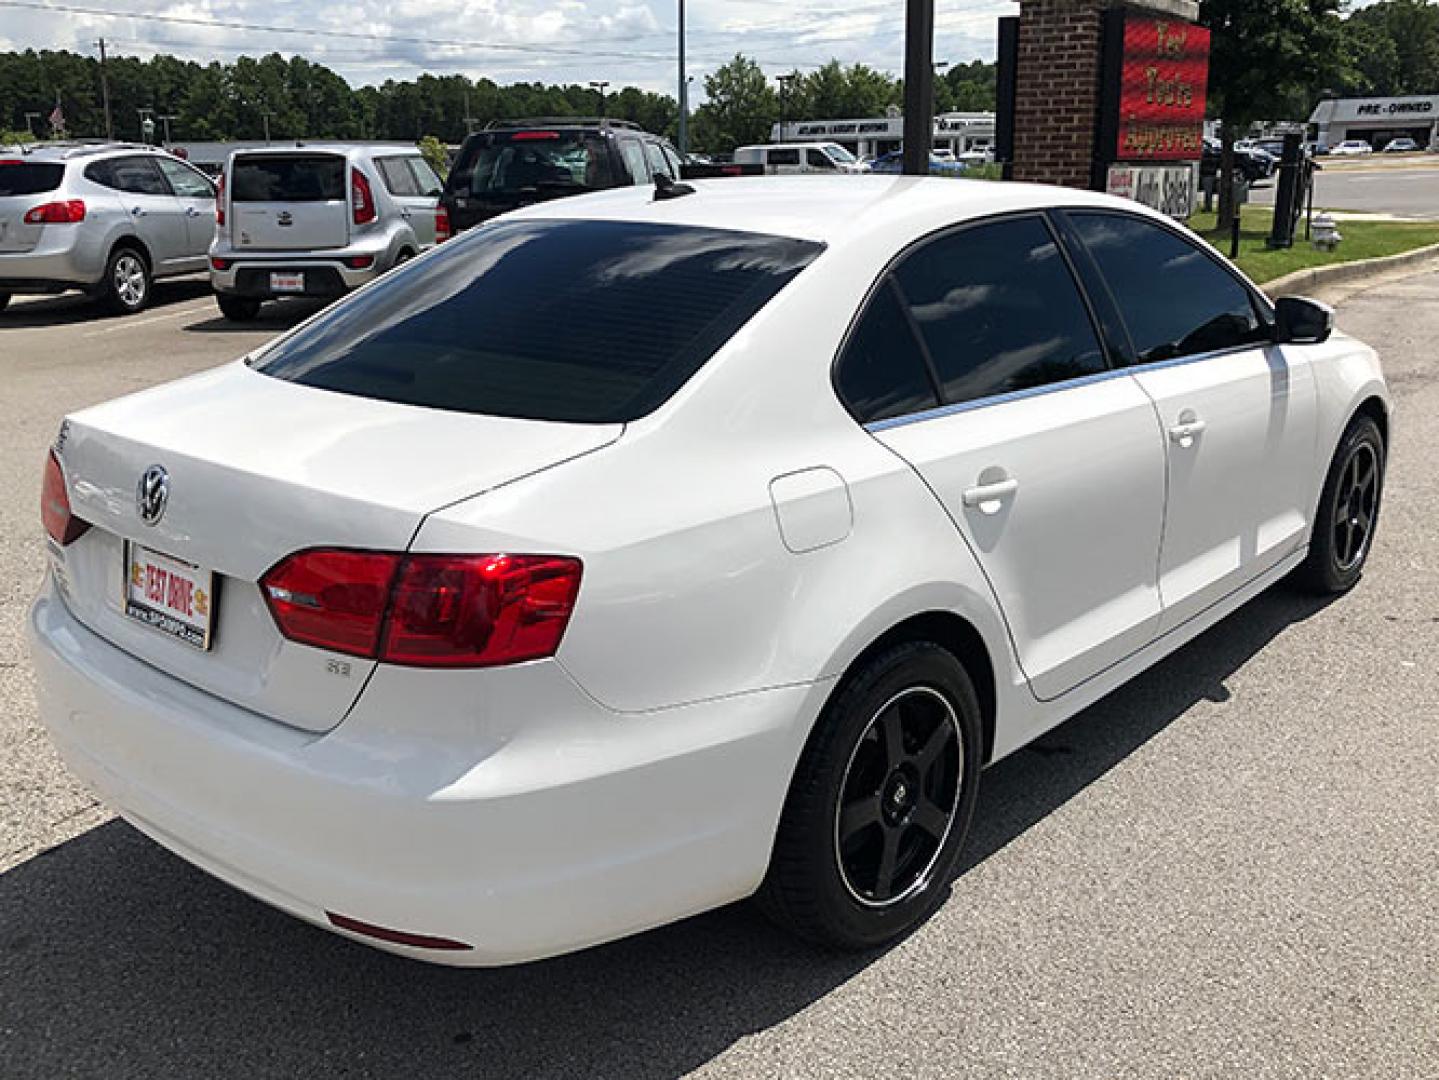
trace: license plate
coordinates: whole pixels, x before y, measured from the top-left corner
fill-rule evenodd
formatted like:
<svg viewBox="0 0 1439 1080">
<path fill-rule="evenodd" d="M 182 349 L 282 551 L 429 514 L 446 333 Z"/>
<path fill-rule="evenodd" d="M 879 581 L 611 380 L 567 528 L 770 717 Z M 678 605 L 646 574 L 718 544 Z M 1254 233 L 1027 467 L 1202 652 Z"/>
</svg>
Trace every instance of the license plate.
<svg viewBox="0 0 1439 1080">
<path fill-rule="evenodd" d="M 290 273 L 272 272 L 270 276 L 270 287 L 272 292 L 304 293 L 305 288 L 305 275 L 301 272 Z"/>
<path fill-rule="evenodd" d="M 210 648 L 214 605 L 213 572 L 128 541 L 125 546 L 125 582 L 124 611 L 126 616 L 201 650 Z"/>
</svg>

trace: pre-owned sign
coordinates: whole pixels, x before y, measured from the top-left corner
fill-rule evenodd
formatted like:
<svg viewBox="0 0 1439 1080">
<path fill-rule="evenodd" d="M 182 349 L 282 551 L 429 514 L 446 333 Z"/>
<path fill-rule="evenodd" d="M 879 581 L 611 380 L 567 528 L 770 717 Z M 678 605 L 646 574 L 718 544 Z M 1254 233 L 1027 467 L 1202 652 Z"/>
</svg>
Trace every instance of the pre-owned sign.
<svg viewBox="0 0 1439 1080">
<path fill-rule="evenodd" d="M 1210 40 L 1209 30 L 1186 22 L 1129 11 L 1124 13 L 1121 57 L 1118 68 L 1117 107 L 1116 142 L 1113 149 L 1113 161 L 1164 161 L 1195 160 L 1201 156 Z"/>
</svg>

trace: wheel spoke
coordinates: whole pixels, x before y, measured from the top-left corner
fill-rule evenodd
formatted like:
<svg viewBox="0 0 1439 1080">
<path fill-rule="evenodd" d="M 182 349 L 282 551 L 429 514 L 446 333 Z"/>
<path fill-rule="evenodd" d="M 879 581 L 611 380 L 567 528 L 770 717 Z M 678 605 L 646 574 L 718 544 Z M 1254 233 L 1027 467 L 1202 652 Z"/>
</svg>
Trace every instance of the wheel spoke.
<svg viewBox="0 0 1439 1080">
<path fill-rule="evenodd" d="M 1376 473 L 1375 461 L 1366 454 L 1360 468 L 1361 462 L 1356 458 L 1356 468 L 1355 487 L 1359 490 L 1367 490 L 1374 481 Z"/>
<path fill-rule="evenodd" d="M 844 806 L 840 812 L 839 835 L 842 844 L 857 833 L 881 821 L 879 796 L 876 794 L 863 797 Z"/>
<path fill-rule="evenodd" d="M 1347 516 L 1335 524 L 1335 545 L 1337 559 L 1341 566 L 1348 566 L 1352 544 L 1352 527 Z"/>
<path fill-rule="evenodd" d="M 880 719 L 878 726 L 880 730 L 888 767 L 892 769 L 896 768 L 906 757 L 903 742 L 902 717 L 898 706 L 892 706 Z"/>
<path fill-rule="evenodd" d="M 953 738 L 953 729 L 949 724 L 941 720 L 915 756 L 914 761 L 921 775 L 925 776 L 938 760 L 941 753 Z"/>
<path fill-rule="evenodd" d="M 937 841 L 941 841 L 947 832 L 949 821 L 949 814 L 930 800 L 927 795 L 923 795 L 915 806 L 910 819 L 911 823 L 923 831 Z"/>
<path fill-rule="evenodd" d="M 897 867 L 900 835 L 900 830 L 893 828 L 884 828 L 882 835 L 882 848 L 875 883 L 875 898 L 881 900 L 887 899 L 893 894 L 893 885 Z"/>
</svg>

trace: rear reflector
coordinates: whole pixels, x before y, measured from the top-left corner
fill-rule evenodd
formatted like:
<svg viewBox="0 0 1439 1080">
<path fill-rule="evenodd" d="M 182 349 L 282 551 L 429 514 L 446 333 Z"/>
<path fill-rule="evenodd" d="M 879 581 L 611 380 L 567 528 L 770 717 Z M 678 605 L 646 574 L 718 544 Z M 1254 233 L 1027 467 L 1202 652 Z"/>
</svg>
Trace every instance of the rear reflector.
<svg viewBox="0 0 1439 1080">
<path fill-rule="evenodd" d="M 232 264 L 232 260 L 213 256 L 210 260 L 211 267 L 216 271 L 222 272 L 227 271 Z"/>
<path fill-rule="evenodd" d="M 261 591 L 282 635 L 305 644 L 400 665 L 450 668 L 499 666 L 553 655 L 559 646 L 575 604 L 583 567 L 573 558 L 543 555 L 411 555 L 331 549 L 312 549 L 288 556 L 260 579 Z"/>
<path fill-rule="evenodd" d="M 41 505 L 42 521 L 47 534 L 57 543 L 64 547 L 75 541 L 89 529 L 90 524 L 72 515 L 63 469 L 53 449 L 48 456 L 43 483 Z"/>
<path fill-rule="evenodd" d="M 32 208 L 23 217 L 24 223 L 35 224 L 77 223 L 84 222 L 86 215 L 86 205 L 83 200 L 76 199 L 46 203 Z"/>
<path fill-rule="evenodd" d="M 373 265 L 375 260 L 374 256 L 369 255 L 346 257 L 343 261 L 347 267 L 353 269 L 366 269 Z"/>
<path fill-rule="evenodd" d="M 340 929 L 392 943 L 419 948 L 447 951 L 470 951 L 474 946 L 456 940 L 392 929 L 371 924 L 337 913 L 326 911 L 326 916 L 332 925 Z"/>
</svg>

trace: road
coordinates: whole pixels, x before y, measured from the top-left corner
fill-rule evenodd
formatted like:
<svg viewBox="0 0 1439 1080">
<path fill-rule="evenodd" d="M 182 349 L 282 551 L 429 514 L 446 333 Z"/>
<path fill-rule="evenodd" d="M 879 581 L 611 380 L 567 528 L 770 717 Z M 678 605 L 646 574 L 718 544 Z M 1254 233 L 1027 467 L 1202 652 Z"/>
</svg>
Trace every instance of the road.
<svg viewBox="0 0 1439 1080">
<path fill-rule="evenodd" d="M 1316 177 L 1314 204 L 1316 209 L 1360 211 L 1439 221 L 1439 166 L 1420 168 L 1326 166 Z M 1273 205 L 1277 183 L 1271 179 L 1262 187 L 1251 189 L 1251 201 L 1260 205 Z"/>
<path fill-rule="evenodd" d="M 162 286 L 163 306 L 130 321 L 93 320 L 72 301 L 18 302 L 0 324 L 0 676 L 0 1077 L 72 1077 L 558 1077 L 668 1080 L 675 1077 L 1355 1078 L 1432 1080 L 1439 1072 L 1439 607 L 1439 405 L 1439 269 L 1348 297 L 1339 323 L 1382 349 L 1400 408 L 1383 521 L 1369 573 L 1351 596 L 1326 604 L 1272 590 L 1133 683 L 985 774 L 965 871 L 934 921 L 881 956 L 834 957 L 793 944 L 742 905 L 569 958 L 502 971 L 436 969 L 384 955 L 298 923 L 213 881 L 114 820 L 65 774 L 36 724 L 20 625 L 43 564 L 36 509 L 42 454 L 66 410 L 237 356 L 297 316 L 283 312 L 260 330 L 226 328 L 199 287 Z"/>
</svg>

